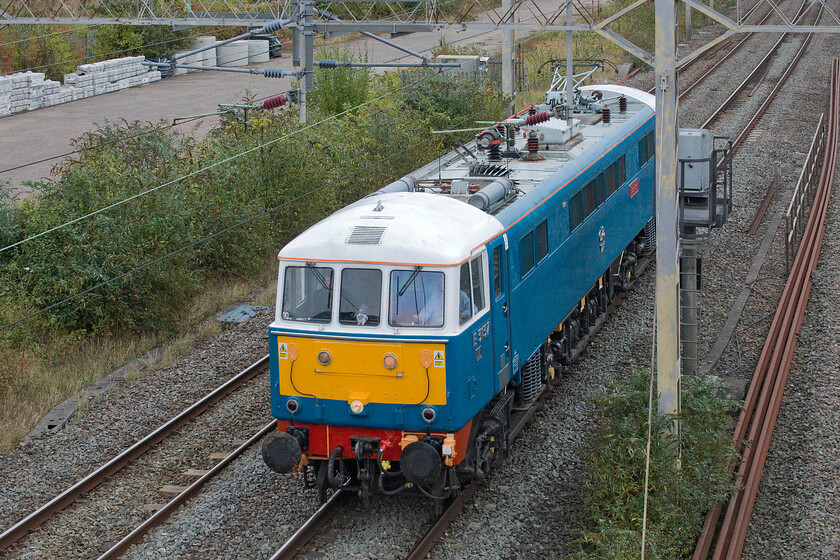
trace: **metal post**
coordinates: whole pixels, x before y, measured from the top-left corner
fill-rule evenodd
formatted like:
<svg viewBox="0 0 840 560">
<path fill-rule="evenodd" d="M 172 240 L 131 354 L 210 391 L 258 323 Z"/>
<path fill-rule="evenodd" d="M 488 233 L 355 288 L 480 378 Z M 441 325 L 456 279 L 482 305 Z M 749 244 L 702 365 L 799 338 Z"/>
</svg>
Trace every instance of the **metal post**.
<svg viewBox="0 0 840 560">
<path fill-rule="evenodd" d="M 698 294 L 697 286 L 698 282 L 697 257 L 696 247 L 693 241 L 689 240 L 682 243 L 682 256 L 680 269 L 681 275 L 681 304 L 682 348 L 683 354 L 681 358 L 683 373 L 690 376 L 696 375 L 698 367 Z M 696 234 L 696 227 L 686 227 L 686 237 Z"/>
<path fill-rule="evenodd" d="M 571 120 L 574 107 L 574 86 L 573 47 L 573 31 L 566 31 L 566 93 L 567 115 L 567 120 Z M 566 24 L 570 26 L 573 25 L 572 1 L 569 0 L 566 6 Z M 569 126 L 572 126 L 570 121 Z"/>
<path fill-rule="evenodd" d="M 314 87 L 313 71 L 314 51 L 314 29 L 313 6 L 313 0 L 303 0 L 302 4 L 304 12 L 303 45 L 303 70 L 305 73 L 303 79 L 303 89 L 307 92 L 312 91 Z"/>
<path fill-rule="evenodd" d="M 298 23 L 298 26 L 294 27 L 292 37 L 292 65 L 296 68 L 300 66 L 301 62 L 301 57 L 300 53 L 301 47 L 301 31 L 300 24 L 302 17 L 300 4 L 298 0 L 292 0 L 292 13 Z"/>
<path fill-rule="evenodd" d="M 515 92 L 515 84 L 513 55 L 514 31 L 510 29 L 506 29 L 502 31 L 503 39 L 502 62 L 502 92 L 510 96 L 512 104 L 514 104 Z M 502 0 L 502 12 L 508 15 L 512 21 L 511 11 L 513 10 L 514 0 Z"/>
<path fill-rule="evenodd" d="M 690 5 L 685 4 L 685 39 L 688 40 L 691 38 L 692 31 L 691 16 L 692 9 Z"/>
<path fill-rule="evenodd" d="M 306 93 L 305 88 L 301 87 L 299 91 L 299 110 L 300 108 L 299 119 L 301 124 L 306 124 L 307 120 L 306 109 Z"/>
<path fill-rule="evenodd" d="M 676 28 L 676 4 L 674 0 L 655 0 L 655 7 L 656 139 L 656 207 L 657 227 L 655 304 L 657 321 L 656 344 L 657 352 L 656 361 L 659 398 L 659 413 L 671 415 L 680 413 L 679 279 L 678 270 L 679 242 L 678 231 L 677 164 L 677 112 L 676 49 L 677 45 Z M 675 421 L 673 428 L 675 433 L 679 435 L 679 422 Z"/>
</svg>

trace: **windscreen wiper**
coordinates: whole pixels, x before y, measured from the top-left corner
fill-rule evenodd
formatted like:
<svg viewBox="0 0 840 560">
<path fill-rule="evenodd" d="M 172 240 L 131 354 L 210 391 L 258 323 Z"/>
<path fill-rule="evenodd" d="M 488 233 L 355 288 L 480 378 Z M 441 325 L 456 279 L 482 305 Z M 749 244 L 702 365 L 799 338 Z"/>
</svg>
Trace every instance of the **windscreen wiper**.
<svg viewBox="0 0 840 560">
<path fill-rule="evenodd" d="M 422 267 L 416 266 L 413 271 L 411 275 L 407 280 L 405 284 L 398 290 L 397 296 L 400 297 L 404 295 L 409 286 L 413 283 L 420 271 L 421 271 Z"/>
</svg>

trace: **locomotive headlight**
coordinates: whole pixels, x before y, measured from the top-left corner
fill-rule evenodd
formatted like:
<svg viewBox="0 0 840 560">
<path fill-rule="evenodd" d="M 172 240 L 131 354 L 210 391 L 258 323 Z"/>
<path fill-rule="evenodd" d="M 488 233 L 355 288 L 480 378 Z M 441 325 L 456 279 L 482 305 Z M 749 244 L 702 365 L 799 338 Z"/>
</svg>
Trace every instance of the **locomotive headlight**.
<svg viewBox="0 0 840 560">
<path fill-rule="evenodd" d="M 436 418 L 436 410 L 430 407 L 426 407 L 428 408 L 424 408 L 421 414 L 423 418 L 427 423 L 432 423 Z"/>
<path fill-rule="evenodd" d="M 356 399 L 357 400 L 354 400 L 350 403 L 350 407 L 351 411 L 355 414 L 361 414 L 364 410 L 364 405 L 360 400 Z"/>
<path fill-rule="evenodd" d="M 394 354 L 388 353 L 383 357 L 383 363 L 384 367 L 390 370 L 394 369 L 397 365 L 397 359 Z"/>
<path fill-rule="evenodd" d="M 286 406 L 287 410 L 292 414 L 296 414 L 300 408 L 300 404 L 297 399 L 291 398 L 287 400 Z"/>
<path fill-rule="evenodd" d="M 324 366 L 330 365 L 331 361 L 331 353 L 327 350 L 321 350 L 318 354 L 317 358 L 319 363 Z"/>
</svg>

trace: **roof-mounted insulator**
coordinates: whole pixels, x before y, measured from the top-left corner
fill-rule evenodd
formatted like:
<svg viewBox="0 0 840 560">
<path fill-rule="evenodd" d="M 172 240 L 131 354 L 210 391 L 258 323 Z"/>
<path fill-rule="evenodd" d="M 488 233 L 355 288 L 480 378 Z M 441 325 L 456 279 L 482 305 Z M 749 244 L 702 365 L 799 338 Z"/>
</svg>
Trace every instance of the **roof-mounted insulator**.
<svg viewBox="0 0 840 560">
<path fill-rule="evenodd" d="M 530 114 L 525 118 L 526 125 L 531 126 L 550 120 L 551 116 L 548 111 L 542 111 L 534 114 Z"/>
<path fill-rule="evenodd" d="M 611 112 L 610 108 L 606 105 L 605 104 L 602 108 L 602 121 L 604 125 L 606 125 L 610 124 L 611 118 Z"/>
<path fill-rule="evenodd" d="M 477 145 L 480 150 L 484 150 L 489 148 L 493 145 L 499 145 L 501 142 L 501 133 L 498 128 L 494 127 L 494 128 L 487 129 L 476 136 Z"/>
<path fill-rule="evenodd" d="M 285 105 L 287 102 L 286 96 L 282 94 L 274 96 L 264 100 L 261 107 L 265 110 L 270 110 Z"/>
</svg>

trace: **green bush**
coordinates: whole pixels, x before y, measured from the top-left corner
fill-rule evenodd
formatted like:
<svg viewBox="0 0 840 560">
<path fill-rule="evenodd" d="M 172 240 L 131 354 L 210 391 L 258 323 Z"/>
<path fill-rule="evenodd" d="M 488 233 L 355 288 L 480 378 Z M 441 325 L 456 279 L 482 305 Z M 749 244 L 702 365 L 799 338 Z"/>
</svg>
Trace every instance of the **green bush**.
<svg viewBox="0 0 840 560">
<path fill-rule="evenodd" d="M 13 250 L 12 270 L 26 271 L 19 279 L 19 286 L 37 308 L 50 305 L 129 271 L 190 241 L 200 232 L 184 210 L 187 203 L 182 190 L 175 188 L 158 191 L 26 243 Z M 161 182 L 176 178 L 186 169 L 191 143 L 160 125 L 133 123 L 110 123 L 84 135 L 77 143 L 81 153 L 59 165 L 57 181 L 36 184 L 36 199 L 21 206 L 26 236 L 36 234 L 139 193 Z M 197 278 L 190 270 L 168 265 L 145 269 L 79 297 L 63 305 L 47 317 L 51 326 L 69 332 L 84 330 L 99 334 L 118 331 L 160 330 L 174 325 L 179 304 L 197 285 Z"/>
<path fill-rule="evenodd" d="M 61 80 L 64 74 L 74 71 L 79 61 L 74 60 L 84 54 L 84 45 L 74 39 L 72 33 L 61 33 L 78 27 L 76 26 L 29 25 L 12 25 L 5 28 L 0 28 L 0 42 L 5 45 L 0 47 L 0 72 L 8 73 L 31 68 L 44 73 L 48 79 Z"/>
<path fill-rule="evenodd" d="M 0 336 L 7 346 L 32 338 L 38 332 L 76 339 L 87 334 L 164 333 L 176 330 L 189 301 L 211 279 L 249 276 L 270 261 L 282 244 L 323 217 L 440 155 L 445 146 L 438 137 L 429 138 L 430 122 L 415 91 L 415 106 L 406 105 L 396 93 L 317 127 L 302 128 L 295 111 L 251 112 L 247 130 L 238 120 L 227 119 L 198 144 L 167 125 L 146 123 L 104 123 L 77 141 L 78 154 L 59 165 L 55 181 L 35 184 L 35 200 L 16 204 L 0 198 L 0 225 L 4 241 L 21 240 L 169 182 L 173 183 L 0 254 L 0 301 L 3 323 L 91 290 Z M 483 111 L 496 110 L 488 117 L 497 118 L 500 97 L 488 89 L 476 89 L 471 104 L 451 95 L 434 101 L 435 110 L 475 118 Z M 394 89 L 393 78 L 381 78 L 363 95 L 370 100 Z M 331 115 L 330 107 L 312 107 L 310 123 Z"/>
<path fill-rule="evenodd" d="M 105 53 L 116 53 L 109 57 L 139 56 L 143 54 L 147 59 L 157 57 L 171 57 L 176 50 L 190 49 L 196 35 L 196 31 L 173 31 L 170 27 L 158 25 L 142 26 L 107 25 L 98 27 L 96 32 L 95 49 L 91 54 L 95 56 Z"/>
<path fill-rule="evenodd" d="M 732 476 L 726 470 L 735 453 L 730 443 L 733 420 L 727 413 L 733 404 L 722 399 L 718 385 L 703 377 L 684 377 L 682 383 L 681 437 L 679 441 L 671 435 L 662 435 L 672 421 L 663 415 L 653 416 L 646 540 L 646 557 L 653 559 L 671 560 L 691 557 L 706 512 L 718 502 L 726 499 L 733 488 Z M 583 500 L 590 528 L 582 532 L 578 542 L 581 546 L 577 559 L 621 559 L 637 557 L 641 548 L 646 450 L 648 422 L 649 370 L 638 370 L 627 385 L 615 385 L 606 391 L 593 397 L 595 429 L 582 449 L 586 478 L 583 490 Z"/>
<path fill-rule="evenodd" d="M 307 94 L 307 102 L 317 106 L 322 114 L 327 116 L 337 114 L 366 102 L 370 91 L 371 72 L 365 68 L 342 67 L 334 69 L 315 68 L 314 78 L 317 85 L 316 89 Z M 330 59 L 342 62 L 355 62 L 355 57 L 346 49 L 329 48 L 321 50 L 317 54 L 316 59 Z M 360 62 L 366 62 L 366 56 Z"/>
</svg>

